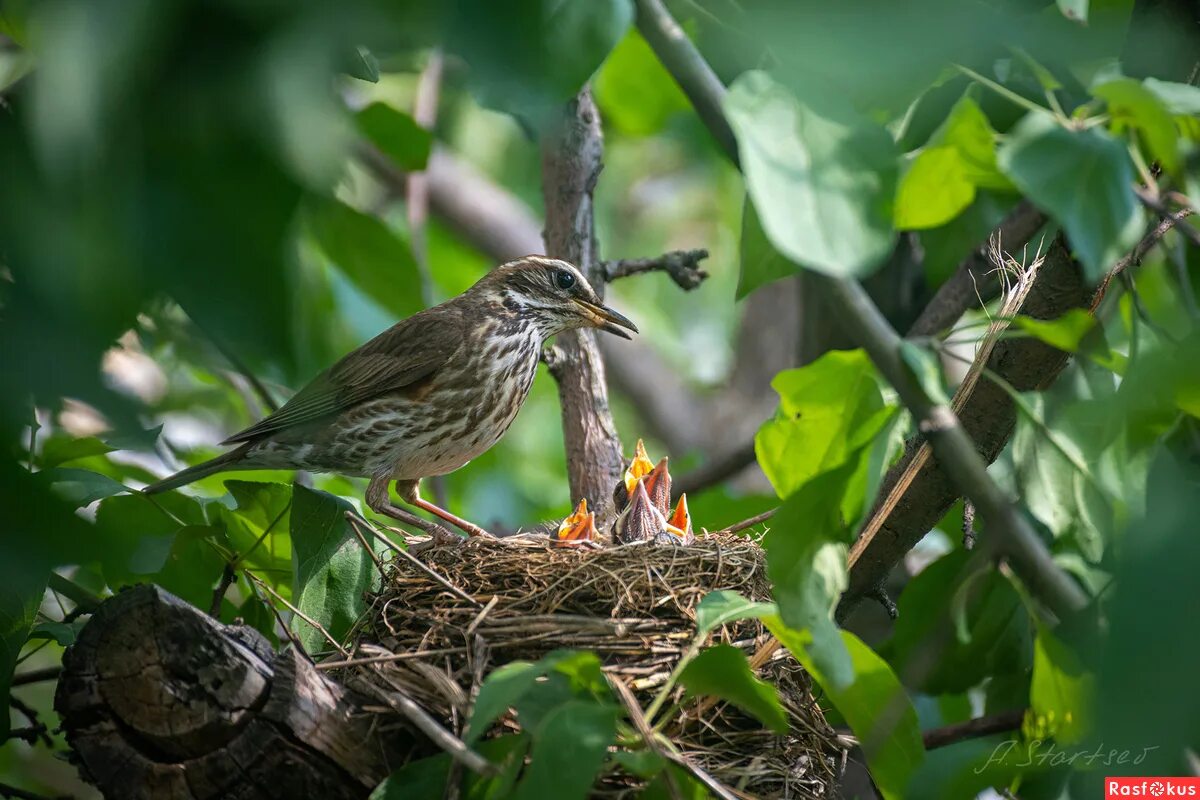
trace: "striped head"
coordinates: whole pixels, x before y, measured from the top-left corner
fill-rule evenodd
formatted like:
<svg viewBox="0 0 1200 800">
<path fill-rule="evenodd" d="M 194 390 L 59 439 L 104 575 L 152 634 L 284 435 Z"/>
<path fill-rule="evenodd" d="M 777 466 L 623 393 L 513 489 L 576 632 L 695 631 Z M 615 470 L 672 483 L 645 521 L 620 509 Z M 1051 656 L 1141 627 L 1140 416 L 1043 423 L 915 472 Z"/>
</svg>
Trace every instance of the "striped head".
<svg viewBox="0 0 1200 800">
<path fill-rule="evenodd" d="M 603 304 L 580 270 L 568 262 L 541 256 L 531 255 L 507 263 L 493 269 L 466 292 L 464 297 L 485 307 L 498 305 L 506 313 L 533 326 L 543 341 L 556 334 L 567 330 L 590 327 L 598 328 L 626 339 L 631 338 L 626 330 L 637 332 L 636 326 L 627 318 Z"/>
</svg>

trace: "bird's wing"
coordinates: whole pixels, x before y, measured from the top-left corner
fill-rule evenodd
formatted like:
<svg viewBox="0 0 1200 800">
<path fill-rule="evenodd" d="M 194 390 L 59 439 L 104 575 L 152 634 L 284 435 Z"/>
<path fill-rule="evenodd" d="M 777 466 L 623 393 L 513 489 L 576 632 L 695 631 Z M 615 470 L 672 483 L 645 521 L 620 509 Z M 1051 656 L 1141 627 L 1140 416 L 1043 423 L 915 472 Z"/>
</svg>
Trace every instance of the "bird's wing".
<svg viewBox="0 0 1200 800">
<path fill-rule="evenodd" d="M 303 388 L 276 412 L 225 440 L 225 444 L 249 441 L 346 410 L 356 405 L 415 385 L 433 376 L 463 344 L 462 319 L 457 309 L 443 308 L 436 315 L 423 312 L 400 322 L 350 353 Z"/>
</svg>

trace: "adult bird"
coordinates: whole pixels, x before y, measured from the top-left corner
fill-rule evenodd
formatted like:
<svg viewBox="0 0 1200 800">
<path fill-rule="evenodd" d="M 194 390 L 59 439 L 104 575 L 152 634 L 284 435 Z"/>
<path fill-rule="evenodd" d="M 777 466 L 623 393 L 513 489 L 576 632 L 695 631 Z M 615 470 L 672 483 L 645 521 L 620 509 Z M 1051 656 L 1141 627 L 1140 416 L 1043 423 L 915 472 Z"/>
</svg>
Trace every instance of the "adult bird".
<svg viewBox="0 0 1200 800">
<path fill-rule="evenodd" d="M 579 269 L 565 261 L 530 255 L 497 267 L 459 296 L 403 320 L 350 353 L 313 380 L 273 414 L 222 442 L 237 448 L 145 487 L 147 494 L 170 490 L 223 470 L 290 469 L 337 473 L 370 478 L 365 503 L 377 512 L 432 533 L 442 533 L 441 527 L 391 503 L 388 484 L 395 482 L 398 495 L 407 504 L 429 512 L 472 535 L 485 534 L 481 528 L 420 497 L 419 480 L 455 471 L 493 446 L 508 429 L 528 395 L 545 342 L 557 333 L 592 326 L 628 339 L 638 329 L 630 320 L 604 305 Z"/>
</svg>

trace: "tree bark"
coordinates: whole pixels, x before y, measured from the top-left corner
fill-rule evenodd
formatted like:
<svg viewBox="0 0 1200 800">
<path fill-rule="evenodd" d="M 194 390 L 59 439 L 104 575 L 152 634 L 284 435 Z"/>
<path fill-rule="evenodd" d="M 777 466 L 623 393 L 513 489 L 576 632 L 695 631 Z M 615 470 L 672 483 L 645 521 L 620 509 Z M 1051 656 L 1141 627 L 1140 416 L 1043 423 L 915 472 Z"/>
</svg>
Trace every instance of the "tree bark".
<svg viewBox="0 0 1200 800">
<path fill-rule="evenodd" d="M 599 261 L 593 214 L 593 193 L 602 165 L 602 140 L 599 114 L 587 86 L 570 103 L 558 127 L 542 141 L 542 180 L 546 211 L 544 236 L 547 254 L 574 263 L 584 272 L 595 291 L 603 298 L 606 280 L 603 264 Z M 559 388 L 569 483 L 573 504 L 586 497 L 601 523 L 613 516 L 612 493 L 623 471 L 624 458 L 609 406 L 604 366 L 593 331 L 579 330 L 557 336 L 557 356 L 550 366 Z"/>
<path fill-rule="evenodd" d="M 384 741 L 371 726 L 372 715 L 358 713 L 363 700 L 321 674 L 293 648 L 276 655 L 264 637 L 247 626 L 222 624 L 154 585 L 126 590 L 102 604 L 64 658 L 64 668 L 54 703 L 81 773 L 108 798 L 123 800 L 186 800 L 319 797 L 330 800 L 363 799 L 418 742 L 403 732 Z"/>
</svg>

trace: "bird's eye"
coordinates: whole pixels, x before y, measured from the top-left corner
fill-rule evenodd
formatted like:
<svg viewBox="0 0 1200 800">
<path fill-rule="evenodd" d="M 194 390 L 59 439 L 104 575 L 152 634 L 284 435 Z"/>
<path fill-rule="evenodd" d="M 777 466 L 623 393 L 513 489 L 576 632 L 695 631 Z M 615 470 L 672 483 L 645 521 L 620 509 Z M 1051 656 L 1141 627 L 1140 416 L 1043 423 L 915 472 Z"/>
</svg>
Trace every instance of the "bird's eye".
<svg viewBox="0 0 1200 800">
<path fill-rule="evenodd" d="M 575 276 L 570 272 L 566 270 L 558 270 L 555 275 L 555 282 L 560 289 L 567 290 L 571 289 L 576 283 Z"/>
</svg>

